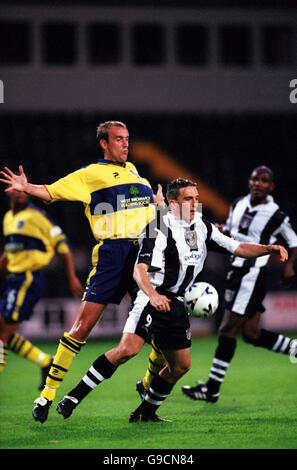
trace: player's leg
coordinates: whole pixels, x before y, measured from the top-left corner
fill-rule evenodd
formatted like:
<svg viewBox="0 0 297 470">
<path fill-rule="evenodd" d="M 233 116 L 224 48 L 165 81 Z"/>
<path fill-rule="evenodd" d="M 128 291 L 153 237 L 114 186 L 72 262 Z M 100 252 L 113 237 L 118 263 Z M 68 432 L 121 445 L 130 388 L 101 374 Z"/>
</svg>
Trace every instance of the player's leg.
<svg viewBox="0 0 297 470">
<path fill-rule="evenodd" d="M 60 341 L 51 369 L 46 380 L 46 384 L 39 398 L 34 401 L 35 405 L 32 412 L 34 419 L 38 421 L 43 422 L 47 419 L 49 408 L 56 395 L 57 390 L 61 384 L 75 357 L 85 343 L 88 336 L 93 327 L 101 317 L 107 303 L 119 303 L 124 294 L 121 284 L 121 274 L 123 270 L 123 262 L 129 254 L 130 244 L 118 242 L 108 241 L 101 241 L 94 247 L 92 255 L 92 261 L 93 267 L 90 272 L 87 281 L 82 303 L 76 319 L 70 331 L 64 334 Z M 132 272 L 127 269 L 126 276 L 132 276 Z"/>
<path fill-rule="evenodd" d="M 123 364 L 133 357 L 138 354 L 144 343 L 144 339 L 137 335 L 132 333 L 124 333 L 118 345 L 114 348 L 104 354 L 100 355 L 94 362 L 82 379 L 58 404 L 57 409 L 58 413 L 62 414 L 65 419 L 69 417 L 80 402 L 93 390 L 105 380 L 111 378 L 119 365 Z"/>
<path fill-rule="evenodd" d="M 182 302 L 172 296 L 170 315 L 165 315 L 164 312 L 159 312 L 152 307 L 148 306 L 146 311 L 147 315 L 143 315 L 140 320 L 147 329 L 149 334 L 153 336 L 155 344 L 162 353 L 166 361 L 166 365 L 152 380 L 149 390 L 145 395 L 140 405 L 130 416 L 130 422 L 143 421 L 163 421 L 155 414 L 158 408 L 169 395 L 177 380 L 189 370 L 190 366 L 190 357 L 191 335 L 189 317 Z"/>
<path fill-rule="evenodd" d="M 157 409 L 163 404 L 170 394 L 175 384 L 190 368 L 190 348 L 186 348 L 179 350 L 162 350 L 163 354 L 166 360 L 166 366 L 155 376 L 154 376 L 149 389 L 138 408 L 130 415 L 129 422 L 146 421 L 151 421 L 155 422 L 162 421 L 166 421 L 163 419 L 158 417 L 156 414 Z"/>
<path fill-rule="evenodd" d="M 65 332 L 59 343 L 53 362 L 46 380 L 46 384 L 39 397 L 34 401 L 35 405 L 32 412 L 34 419 L 43 423 L 47 419 L 49 408 L 56 395 L 57 389 L 59 388 L 75 357 L 80 351 L 81 347 L 85 344 L 88 336 L 93 327 L 100 318 L 106 305 L 85 301 L 81 305 L 78 315 L 69 333 Z"/>
<path fill-rule="evenodd" d="M 49 354 L 43 351 L 23 336 L 17 333 L 13 333 L 10 337 L 8 342 L 8 346 L 10 350 L 22 357 L 39 366 L 41 371 L 41 382 L 38 388 L 40 391 L 44 387 L 46 379 L 52 363 L 53 357 Z"/>
<path fill-rule="evenodd" d="M 243 326 L 242 331 L 243 338 L 246 342 L 251 344 L 257 347 L 262 347 L 271 351 L 278 353 L 282 353 L 288 355 L 295 346 L 294 340 L 289 337 L 285 336 L 281 334 L 263 329 L 260 328 L 261 314 L 263 312 L 258 312 L 251 317 L 247 318 Z"/>
<path fill-rule="evenodd" d="M 207 382 L 198 381 L 198 385 L 192 387 L 190 386 L 183 386 L 182 389 L 183 393 L 190 398 L 196 400 L 201 400 L 214 403 L 219 400 L 220 390 L 233 357 L 235 353 L 236 345 L 236 336 L 245 318 L 233 312 L 226 310 L 219 330 L 218 344 L 215 353 L 210 370 L 209 377 Z"/>
<path fill-rule="evenodd" d="M 187 386 L 181 388 L 185 395 L 194 400 L 201 400 L 214 403 L 218 401 L 220 394 L 220 390 L 233 357 L 235 353 L 236 345 L 236 335 L 243 324 L 252 307 L 254 297 L 261 289 L 264 273 L 263 269 L 255 267 L 245 267 L 241 268 L 234 268 L 228 273 L 224 298 L 225 312 L 219 330 L 219 334 L 218 343 L 212 363 L 208 380 L 206 383 L 199 381 L 195 387 Z"/>
<path fill-rule="evenodd" d="M 20 323 L 16 322 L 8 323 L 6 319 L 1 315 L 0 316 L 0 373 L 3 372 L 6 366 L 8 357 L 9 341 L 9 339 L 19 327 Z"/>
<path fill-rule="evenodd" d="M 166 361 L 162 353 L 156 346 L 152 340 L 152 348 L 149 357 L 149 362 L 144 377 L 136 382 L 136 389 L 142 399 L 147 391 L 149 390 L 153 377 L 155 377 L 166 364 Z"/>
<path fill-rule="evenodd" d="M 33 273 L 27 272 L 22 274 L 16 274 L 10 277 L 7 281 L 0 304 L 1 311 L 0 322 L 0 339 L 2 340 L 5 351 L 4 358 L 7 358 L 8 349 L 36 364 L 41 368 L 42 378 L 44 380 L 49 368 L 52 359 L 50 355 L 42 351 L 25 338 L 16 333 L 22 322 L 30 320 L 34 308 L 39 299 L 43 289 L 43 275 L 38 272 Z"/>
<path fill-rule="evenodd" d="M 89 394 L 92 390 L 104 380 L 111 377 L 119 365 L 125 362 L 138 353 L 144 343 L 145 333 L 142 329 L 143 322 L 140 322 L 141 316 L 146 307 L 148 300 L 140 290 L 135 300 L 133 308 L 130 313 L 124 328 L 121 340 L 117 346 L 111 350 L 97 358 L 79 384 L 64 397 L 58 404 L 57 411 L 66 418 L 71 415 L 73 410 L 83 398 Z"/>
</svg>

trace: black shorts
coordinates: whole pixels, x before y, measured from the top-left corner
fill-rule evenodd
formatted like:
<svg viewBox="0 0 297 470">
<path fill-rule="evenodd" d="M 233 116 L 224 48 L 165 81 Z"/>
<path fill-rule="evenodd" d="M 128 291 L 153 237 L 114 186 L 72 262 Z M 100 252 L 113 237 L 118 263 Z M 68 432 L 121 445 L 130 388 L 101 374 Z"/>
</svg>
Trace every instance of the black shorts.
<svg viewBox="0 0 297 470">
<path fill-rule="evenodd" d="M 7 276 L 7 280 L 2 293 L 1 292 L 0 307 L 0 314 L 5 318 L 7 323 L 22 322 L 31 318 L 35 305 L 39 300 L 43 293 L 44 287 L 44 275 L 42 271 L 31 272 L 30 270 L 23 273 L 11 273 Z"/>
<path fill-rule="evenodd" d="M 189 316 L 185 309 L 183 302 L 170 295 L 171 301 L 170 306 L 171 308 L 169 312 L 160 312 L 153 308 L 148 299 L 140 290 L 135 303 L 124 328 L 124 332 L 129 332 L 134 333 L 143 338 L 150 343 L 153 339 L 157 348 L 164 350 L 177 350 L 191 347 L 191 334 Z"/>
<path fill-rule="evenodd" d="M 258 312 L 264 313 L 265 309 L 262 303 L 266 293 L 266 275 L 265 277 L 266 267 L 244 267 L 240 268 L 234 267 L 227 275 L 226 287 L 224 297 L 224 308 L 240 315 L 252 315 Z"/>
</svg>

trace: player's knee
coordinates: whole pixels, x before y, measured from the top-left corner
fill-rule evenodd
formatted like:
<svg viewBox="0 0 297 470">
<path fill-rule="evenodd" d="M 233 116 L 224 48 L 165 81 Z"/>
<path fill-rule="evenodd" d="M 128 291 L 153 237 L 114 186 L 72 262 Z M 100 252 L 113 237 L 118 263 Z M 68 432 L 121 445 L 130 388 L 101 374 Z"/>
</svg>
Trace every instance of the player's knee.
<svg viewBox="0 0 297 470">
<path fill-rule="evenodd" d="M 259 336 L 258 332 L 256 331 L 248 330 L 250 331 L 243 331 L 242 333 L 242 337 L 245 342 L 256 346 L 258 342 Z"/>
<path fill-rule="evenodd" d="M 176 381 L 182 377 L 184 375 L 190 370 L 190 363 L 184 363 L 177 366 L 176 366 L 170 371 L 172 376 Z"/>
<path fill-rule="evenodd" d="M 219 335 L 224 336 L 234 337 L 235 336 L 237 332 L 237 328 L 233 325 L 228 323 L 219 327 L 219 331 L 218 329 Z"/>
<path fill-rule="evenodd" d="M 92 321 L 86 318 L 84 318 L 74 324 L 69 332 L 70 335 L 75 339 L 79 341 L 85 341 L 88 337 L 94 325 Z"/>
<path fill-rule="evenodd" d="M 132 345 L 126 344 L 128 345 L 122 345 L 119 350 L 119 354 L 122 362 L 125 362 L 129 360 L 137 355 L 140 349 Z"/>
</svg>

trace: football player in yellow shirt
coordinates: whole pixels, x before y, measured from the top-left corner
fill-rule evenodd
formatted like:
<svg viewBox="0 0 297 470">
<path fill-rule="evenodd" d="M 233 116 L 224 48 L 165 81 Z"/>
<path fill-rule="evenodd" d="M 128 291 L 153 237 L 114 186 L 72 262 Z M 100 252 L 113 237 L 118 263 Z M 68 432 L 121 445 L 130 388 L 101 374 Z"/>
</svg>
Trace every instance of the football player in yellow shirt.
<svg viewBox="0 0 297 470">
<path fill-rule="evenodd" d="M 80 309 L 73 325 L 69 332 L 65 332 L 61 339 L 43 390 L 36 400 L 32 413 L 35 420 L 42 423 L 46 421 L 51 404 L 62 381 L 74 358 L 84 344 L 90 332 L 101 316 L 108 302 L 118 304 L 127 291 L 132 295 L 135 288 L 133 277 L 133 270 L 138 250 L 138 239 L 142 231 L 155 216 L 155 205 L 154 196 L 149 182 L 139 175 L 134 165 L 128 161 L 129 133 L 126 125 L 119 121 L 106 121 L 97 127 L 97 140 L 105 158 L 67 175 L 51 185 L 35 185 L 28 182 L 22 166 L 18 167 L 21 175 L 17 175 L 7 168 L 2 171 L 0 181 L 8 185 L 6 192 L 14 190 L 24 192 L 48 202 L 62 200 L 83 202 L 93 235 L 97 242 L 92 253 L 92 267 L 87 282 Z M 114 366 L 107 361 L 103 366 L 106 379 L 114 372 Z"/>
<path fill-rule="evenodd" d="M 4 370 L 7 361 L 8 349 L 36 364 L 41 368 L 41 383 L 39 390 L 43 387 L 52 362 L 52 357 L 41 350 L 24 337 L 17 333 L 22 322 L 30 319 L 36 304 L 43 293 L 44 281 L 44 275 L 42 271 L 51 261 L 56 252 L 62 256 L 66 268 L 70 290 L 73 295 L 80 295 L 82 290 L 80 282 L 75 273 L 72 254 L 67 243 L 66 238 L 60 227 L 53 225 L 44 212 L 29 202 L 27 194 L 11 190 L 9 194 L 10 202 L 10 209 L 5 215 L 3 221 L 4 251 L 1 257 L 0 268 L 7 272 L 6 282 L 0 298 L 0 373 Z"/>
</svg>

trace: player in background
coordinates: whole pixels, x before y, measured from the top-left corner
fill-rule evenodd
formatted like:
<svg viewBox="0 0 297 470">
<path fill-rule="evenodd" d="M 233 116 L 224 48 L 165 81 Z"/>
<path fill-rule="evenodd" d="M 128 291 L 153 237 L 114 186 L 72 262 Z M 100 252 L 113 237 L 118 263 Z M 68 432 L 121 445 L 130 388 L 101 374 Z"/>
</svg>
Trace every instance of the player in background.
<svg viewBox="0 0 297 470">
<path fill-rule="evenodd" d="M 50 185 L 35 185 L 28 182 L 22 167 L 20 167 L 20 176 L 15 175 L 10 169 L 6 168 L 0 173 L 3 177 L 0 181 L 8 185 L 6 192 L 17 190 L 36 197 L 48 202 L 61 200 L 76 201 L 84 203 L 86 215 L 96 242 L 92 252 L 92 267 L 87 282 L 81 305 L 74 323 L 69 332 L 65 332 L 61 339 L 44 387 L 40 396 L 35 400 L 32 413 L 35 420 L 42 423 L 46 421 L 50 407 L 63 380 L 75 357 L 80 351 L 93 327 L 101 317 L 105 308 L 108 303 L 119 304 L 127 291 L 132 296 L 136 286 L 133 277 L 133 270 L 138 250 L 138 237 L 146 225 L 155 218 L 155 205 L 154 196 L 149 182 L 139 175 L 134 165 L 127 161 L 129 148 L 129 133 L 126 125 L 119 121 L 106 121 L 97 127 L 97 143 L 105 158 L 67 175 Z"/>
<path fill-rule="evenodd" d="M 53 225 L 44 212 L 29 202 L 28 197 L 25 193 L 11 191 L 9 195 L 10 203 L 10 209 L 5 215 L 3 221 L 4 249 L 0 262 L 0 267 L 7 273 L 5 285 L 1 294 L 0 303 L 0 373 L 5 369 L 9 349 L 39 366 L 41 370 L 41 382 L 39 389 L 43 387 L 52 362 L 52 357 L 35 346 L 28 339 L 16 333 L 23 321 L 30 320 L 34 307 L 42 295 L 44 284 L 44 276 L 42 269 L 48 266 L 56 252 L 62 256 L 66 269 L 70 291 L 75 296 L 82 295 L 82 287 L 75 273 L 72 254 L 70 250 L 65 236 L 60 227 Z"/>
<path fill-rule="evenodd" d="M 185 395 L 194 400 L 201 400 L 214 403 L 218 401 L 222 384 L 236 350 L 236 337 L 240 329 L 245 342 L 257 347 L 262 347 L 277 353 L 289 354 L 292 346 L 291 338 L 278 333 L 261 329 L 261 316 L 265 309 L 262 303 L 266 293 L 265 277 L 269 255 L 253 260 L 244 260 L 236 256 L 231 258 L 231 269 L 227 275 L 224 300 L 225 311 L 219 330 L 218 345 L 215 352 L 207 382 L 198 381 L 197 386 L 183 386 L 182 390 Z M 274 188 L 274 178 L 272 170 L 264 165 L 253 170 L 249 179 L 249 194 L 235 200 L 230 209 L 229 216 L 223 229 L 224 233 L 228 234 L 237 241 L 248 243 L 273 243 L 280 238 L 285 241 L 289 249 L 289 257 L 283 268 L 283 279 L 285 283 L 289 283 L 295 275 L 294 265 L 297 259 L 297 236 L 290 225 L 289 218 L 274 201 L 270 194 Z"/>
<path fill-rule="evenodd" d="M 171 211 L 154 219 L 148 226 L 144 235 L 140 240 L 140 249 L 134 271 L 134 276 L 139 288 L 134 304 L 124 328 L 122 338 L 116 347 L 97 358 L 77 386 L 73 389 L 58 403 L 57 411 L 67 419 L 81 401 L 98 385 L 113 375 L 118 366 L 126 362 L 140 351 L 145 341 L 149 342 L 153 339 L 157 347 L 163 355 L 167 363 L 153 379 L 150 387 L 141 404 L 130 416 L 130 422 L 145 421 L 159 422 L 163 420 L 157 416 L 156 411 L 169 395 L 175 384 L 190 368 L 190 355 L 191 335 L 189 317 L 184 305 L 183 297 L 186 290 L 192 285 L 203 268 L 208 249 L 222 251 L 250 259 L 273 252 L 279 254 L 281 261 L 286 261 L 287 251 L 279 245 L 267 245 L 240 243 L 224 235 L 212 224 L 203 220 L 197 211 L 199 197 L 196 183 L 181 178 L 170 182 L 167 191 L 167 198 Z"/>
</svg>

